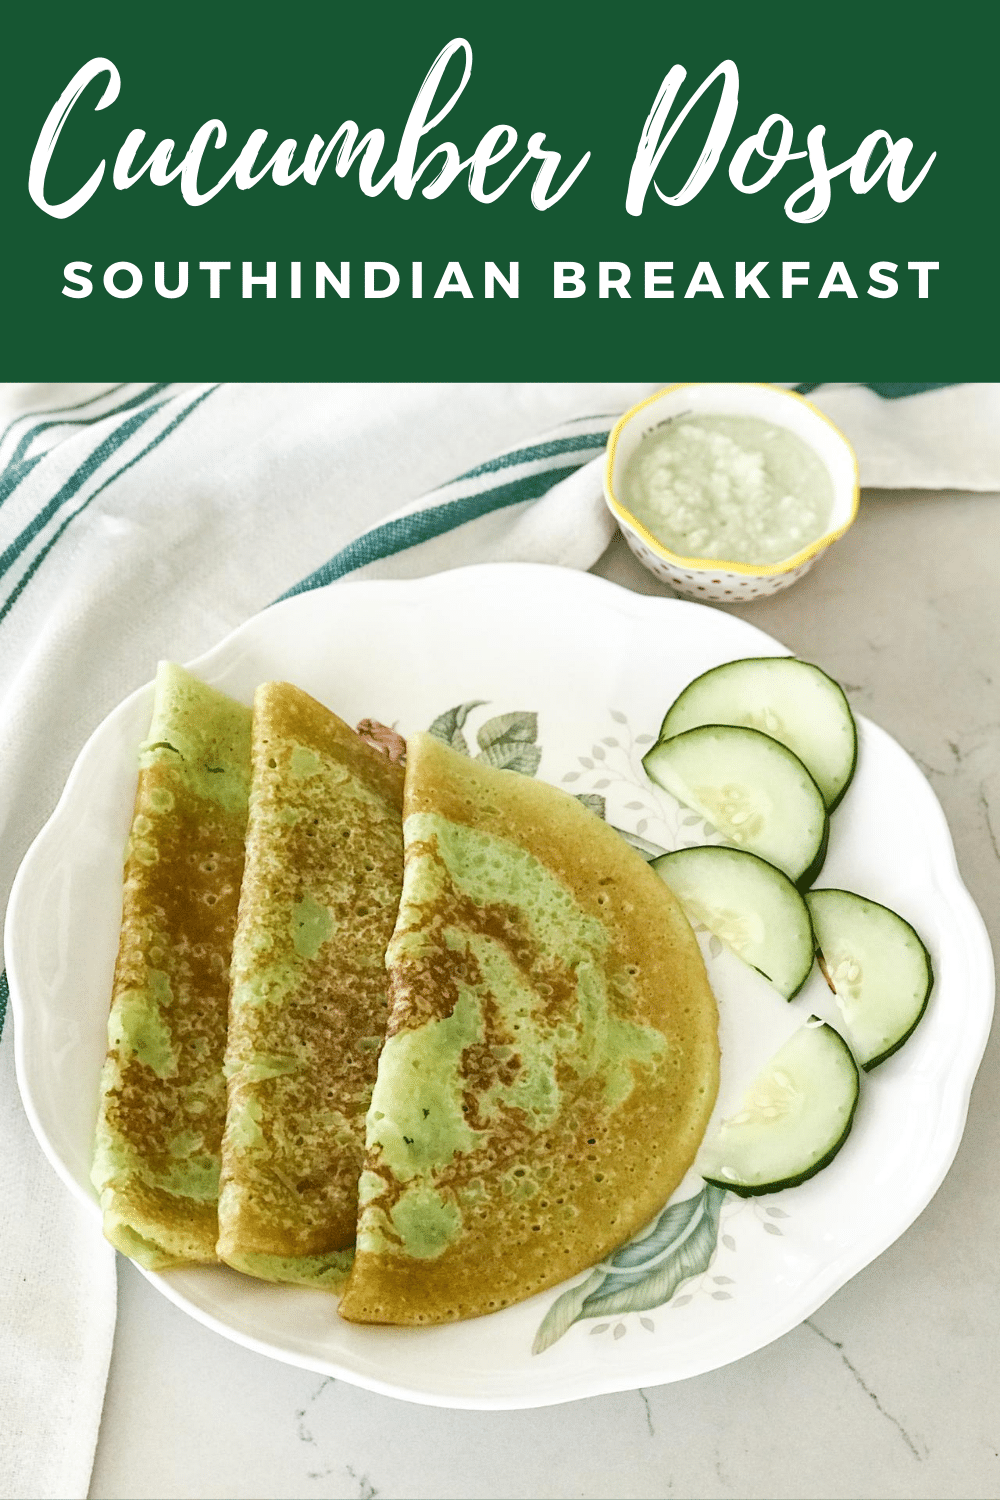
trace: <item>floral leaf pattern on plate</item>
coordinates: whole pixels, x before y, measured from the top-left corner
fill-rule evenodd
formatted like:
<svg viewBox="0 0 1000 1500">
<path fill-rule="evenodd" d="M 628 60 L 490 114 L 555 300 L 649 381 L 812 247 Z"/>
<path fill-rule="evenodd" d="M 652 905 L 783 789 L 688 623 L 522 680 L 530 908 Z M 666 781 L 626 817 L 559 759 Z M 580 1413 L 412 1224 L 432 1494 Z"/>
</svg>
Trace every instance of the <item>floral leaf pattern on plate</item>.
<svg viewBox="0 0 1000 1500">
<path fill-rule="evenodd" d="M 717 830 L 698 814 L 683 806 L 651 782 L 643 766 L 644 749 L 656 738 L 648 733 L 634 734 L 626 713 L 619 709 L 608 709 L 614 733 L 598 735 L 589 746 L 589 754 L 577 754 L 575 767 L 563 775 L 562 783 L 581 782 L 587 790 L 605 795 L 607 803 L 606 818 L 648 862 L 668 851 L 700 844 L 725 842 Z M 639 814 L 638 818 L 626 816 L 633 813 Z"/>
<path fill-rule="evenodd" d="M 523 743 L 534 743 L 537 739 L 537 713 L 528 711 L 519 711 L 498 715 L 486 721 L 480 728 L 477 734 L 477 741 L 482 751 L 501 745 Z"/>
<path fill-rule="evenodd" d="M 470 753 L 462 730 L 470 712 L 484 704 L 485 700 L 474 700 L 456 706 L 439 715 L 429 727 L 429 733 L 454 749 L 464 754 Z"/>
<path fill-rule="evenodd" d="M 537 713 L 521 711 L 499 715 L 486 721 L 479 729 L 476 738 L 481 751 L 476 758 L 498 769 L 510 769 L 532 777 L 536 773 L 541 757 L 541 747 L 537 745 Z"/>
<path fill-rule="evenodd" d="M 475 758 L 499 769 L 508 769 L 530 776 L 536 775 L 543 751 L 537 743 L 537 714 L 532 711 L 516 711 L 495 716 L 482 723 L 476 735 L 479 751 Z M 472 700 L 453 707 L 438 715 L 430 726 L 428 732 L 462 754 L 469 755 L 470 749 L 463 731 L 470 714 L 476 709 L 484 706 L 488 700 Z"/>
<path fill-rule="evenodd" d="M 537 1332 L 532 1351 L 537 1354 L 542 1352 L 560 1339 L 574 1323 L 584 1316 L 582 1309 L 590 1294 L 597 1291 L 606 1279 L 602 1271 L 593 1271 L 582 1283 L 567 1290 L 552 1305 Z M 590 1329 L 592 1333 L 604 1332 L 609 1325 L 603 1324 Z"/>
<path fill-rule="evenodd" d="M 488 751 L 484 751 L 475 758 L 500 769 L 511 770 L 527 776 L 534 776 L 537 771 L 542 754 L 541 747 L 534 745 L 523 745 L 510 744 L 503 746 L 492 746 Z"/>
<path fill-rule="evenodd" d="M 539 1354 L 556 1342 L 575 1321 L 585 1318 L 642 1311 L 666 1304 L 682 1282 L 706 1272 L 715 1251 L 721 1208 L 727 1190 L 708 1184 L 694 1197 L 667 1207 L 647 1235 L 620 1248 L 585 1280 L 556 1299 L 539 1328 L 532 1351 Z"/>
</svg>

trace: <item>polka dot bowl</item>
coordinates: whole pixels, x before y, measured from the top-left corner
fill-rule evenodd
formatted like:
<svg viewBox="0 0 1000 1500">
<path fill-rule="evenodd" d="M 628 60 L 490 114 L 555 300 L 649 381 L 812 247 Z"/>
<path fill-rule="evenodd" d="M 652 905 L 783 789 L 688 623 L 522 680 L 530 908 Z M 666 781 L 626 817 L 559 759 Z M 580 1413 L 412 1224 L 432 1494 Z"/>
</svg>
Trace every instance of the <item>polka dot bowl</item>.
<svg viewBox="0 0 1000 1500">
<path fill-rule="evenodd" d="M 681 384 L 666 388 L 624 413 L 609 436 L 604 484 L 605 498 L 631 551 L 649 571 L 680 594 L 699 599 L 741 604 L 780 591 L 804 576 L 828 547 L 846 532 L 857 514 L 859 494 L 856 458 L 846 439 L 818 409 L 796 393 L 766 384 L 738 383 Z M 757 417 L 788 429 L 811 447 L 827 468 L 834 489 L 829 529 L 792 556 L 773 563 L 759 565 L 722 559 L 684 557 L 670 550 L 628 510 L 621 497 L 623 471 L 643 438 L 663 423 L 682 415 Z"/>
</svg>

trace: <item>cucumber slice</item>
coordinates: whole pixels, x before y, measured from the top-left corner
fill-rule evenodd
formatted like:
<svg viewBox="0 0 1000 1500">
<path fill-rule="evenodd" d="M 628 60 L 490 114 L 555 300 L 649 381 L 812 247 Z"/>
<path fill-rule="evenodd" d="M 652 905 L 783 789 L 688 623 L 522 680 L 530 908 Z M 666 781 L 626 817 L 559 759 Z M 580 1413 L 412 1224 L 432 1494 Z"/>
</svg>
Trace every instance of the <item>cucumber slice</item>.
<svg viewBox="0 0 1000 1500">
<path fill-rule="evenodd" d="M 846 1034 L 863 1068 L 868 1071 L 897 1051 L 912 1033 L 926 1009 L 934 978 L 929 954 L 914 929 L 894 911 L 846 890 L 827 889 L 810 892 L 806 899 L 811 914 L 824 975 L 836 995 Z"/>
<path fill-rule="evenodd" d="M 823 797 L 803 763 L 781 743 L 756 729 L 714 725 L 692 729 L 656 743 L 642 760 L 651 780 L 709 821 L 730 843 L 756 854 L 782 870 L 800 887 L 809 886 L 822 866 L 828 839 L 828 819 Z"/>
<path fill-rule="evenodd" d="M 857 729 L 848 702 L 840 686 L 816 666 L 792 657 L 766 657 L 737 660 L 709 670 L 687 686 L 667 711 L 659 734 L 661 740 L 705 724 L 724 724 L 758 729 L 778 740 L 800 758 L 820 788 L 829 811 L 833 810 L 842 798 L 854 774 L 857 758 Z"/>
<path fill-rule="evenodd" d="M 859 1093 L 859 1071 L 849 1048 L 836 1030 L 812 1016 L 779 1050 L 749 1087 L 736 1114 L 721 1124 L 701 1164 L 704 1179 L 746 1197 L 782 1190 L 808 1180 L 833 1160 L 850 1132 Z"/>
<path fill-rule="evenodd" d="M 702 924 L 767 979 L 790 1001 L 801 988 L 813 967 L 815 945 L 809 913 L 802 896 L 784 873 L 752 853 L 718 846 L 707 846 L 678 850 L 651 861 L 651 865 L 679 899 L 690 921 Z"/>
</svg>

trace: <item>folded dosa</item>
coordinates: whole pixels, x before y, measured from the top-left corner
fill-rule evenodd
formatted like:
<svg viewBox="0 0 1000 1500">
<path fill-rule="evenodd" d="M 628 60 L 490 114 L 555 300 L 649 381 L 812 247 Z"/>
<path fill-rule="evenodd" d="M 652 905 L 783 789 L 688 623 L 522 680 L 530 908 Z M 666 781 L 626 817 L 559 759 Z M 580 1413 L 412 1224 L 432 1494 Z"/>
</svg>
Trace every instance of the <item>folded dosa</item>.
<svg viewBox="0 0 1000 1500">
<path fill-rule="evenodd" d="M 218 1177 L 226 1093 L 223 1073 L 231 951 L 243 865 L 250 758 L 251 710 L 193 678 L 179 666 L 163 663 L 157 674 L 152 725 L 141 751 L 137 793 L 125 863 L 122 925 L 109 1022 L 109 1049 L 103 1071 L 92 1180 L 101 1197 L 105 1234 L 116 1247 L 149 1268 L 216 1259 Z"/>
<path fill-rule="evenodd" d="M 424 734 L 408 738 L 404 809 L 405 874 L 398 921 L 387 954 L 392 1004 L 368 1121 L 356 1256 L 339 1311 L 351 1320 L 403 1324 L 435 1323 L 486 1314 L 559 1282 L 596 1262 L 640 1229 L 665 1202 L 693 1160 L 716 1096 L 718 1075 L 717 1012 L 696 940 L 674 896 L 620 836 L 571 797 L 540 782 L 470 760 Z"/>
<path fill-rule="evenodd" d="M 309 695 L 284 682 L 259 687 L 254 704 L 251 795 L 245 872 L 234 945 L 228 1050 L 229 1106 L 223 1149 L 219 1254 L 228 1264 L 265 1279 L 336 1287 L 355 1236 L 358 1180 L 364 1151 L 364 1125 L 389 1008 L 384 954 L 397 914 L 402 882 L 402 770 Z"/>
</svg>

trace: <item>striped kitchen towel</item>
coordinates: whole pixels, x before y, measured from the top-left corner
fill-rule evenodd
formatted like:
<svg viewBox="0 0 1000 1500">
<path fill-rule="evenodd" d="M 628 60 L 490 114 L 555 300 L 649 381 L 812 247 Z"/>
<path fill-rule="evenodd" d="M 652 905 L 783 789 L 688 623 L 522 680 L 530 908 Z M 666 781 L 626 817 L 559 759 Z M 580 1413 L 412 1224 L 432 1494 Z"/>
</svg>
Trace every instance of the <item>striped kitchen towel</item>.
<svg viewBox="0 0 1000 1500">
<path fill-rule="evenodd" d="M 477 561 L 540 561 L 587 569 L 598 559 L 613 531 L 601 499 L 600 456 L 613 417 L 654 388 L 635 384 L 394 386 L 129 383 L 0 388 L 0 804 L 0 902 L 4 905 L 19 860 L 56 801 L 74 757 L 90 731 L 123 696 L 151 676 L 159 656 L 189 660 L 274 599 L 350 576 L 410 577 Z M 5 981 L 0 978 L 0 1210 L 4 1251 L 0 1264 L 0 1496 L 83 1496 L 88 1486 L 113 1336 L 115 1295 L 113 1255 L 41 1157 L 17 1099 Z M 908 393 L 834 384 L 809 392 L 855 442 L 866 484 L 1000 489 L 1000 386 L 960 386 Z"/>
<path fill-rule="evenodd" d="M 285 592 L 358 571 L 427 572 L 469 561 L 539 559 L 586 568 L 601 554 L 611 534 L 610 521 L 589 493 L 573 494 L 573 475 L 603 447 L 610 415 L 646 393 L 648 387 L 259 387 L 131 383 L 118 387 L 0 389 L 0 757 L 0 902 L 4 906 L 20 858 L 57 799 L 73 760 L 90 731 L 124 695 L 151 676 L 159 656 L 188 660 Z M 6 980 L 0 977 L 0 1236 L 0 1497 L 82 1497 L 88 1490 L 116 1319 L 114 1254 L 41 1156 L 19 1102 L 14 1077 L 15 1017 L 7 1013 Z"/>
</svg>

